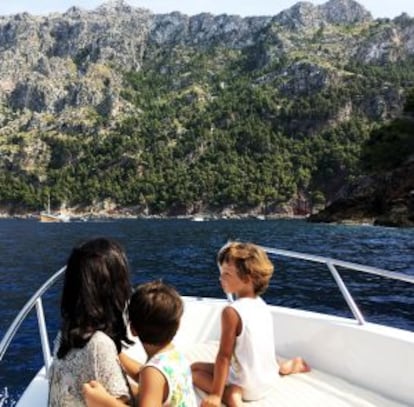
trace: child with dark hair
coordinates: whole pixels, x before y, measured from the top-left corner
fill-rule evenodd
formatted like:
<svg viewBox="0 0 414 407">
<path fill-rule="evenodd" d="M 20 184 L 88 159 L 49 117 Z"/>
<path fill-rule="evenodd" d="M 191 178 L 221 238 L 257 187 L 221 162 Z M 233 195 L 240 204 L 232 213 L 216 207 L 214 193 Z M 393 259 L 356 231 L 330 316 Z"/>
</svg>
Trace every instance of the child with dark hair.
<svg viewBox="0 0 414 407">
<path fill-rule="evenodd" d="M 275 347 L 272 317 L 266 304 L 260 295 L 264 293 L 273 274 L 274 268 L 265 251 L 258 246 L 251 243 L 230 242 L 219 251 L 217 258 L 220 271 L 220 282 L 225 293 L 235 295 L 237 299 L 223 309 L 221 320 L 221 335 L 219 348 L 215 363 L 197 362 L 192 365 L 193 381 L 196 386 L 209 394 L 202 402 L 201 407 L 220 406 L 222 402 L 229 406 L 242 406 L 244 401 L 254 401 L 265 397 L 277 380 L 279 375 L 308 371 L 309 367 L 302 358 L 297 358 L 278 365 L 275 355 Z"/>
<path fill-rule="evenodd" d="M 165 405 L 171 407 L 197 407 L 192 381 L 190 366 L 183 353 L 174 348 L 172 341 L 178 329 L 183 311 L 183 303 L 177 291 L 172 287 L 159 281 L 139 285 L 132 295 L 128 309 L 131 332 L 139 338 L 148 356 L 147 364 L 139 366 L 139 375 L 135 373 L 133 378 L 139 381 L 138 403 L 140 407 L 151 407 Z M 84 396 L 89 407 L 123 406 L 121 402 L 107 392 L 104 385 L 95 380 L 84 384 Z M 128 372 L 137 372 L 137 366 L 133 367 L 131 360 L 130 365 L 125 367 Z"/>
<path fill-rule="evenodd" d="M 120 244 L 113 240 L 105 238 L 95 238 L 73 249 L 67 262 L 61 299 L 61 328 L 57 341 L 57 346 L 50 372 L 49 406 L 64 406 L 85 405 L 82 394 L 82 384 L 92 379 L 98 379 L 114 397 L 127 402 L 130 398 L 130 390 L 118 357 L 123 341 L 128 342 L 126 325 L 124 319 L 124 311 L 131 292 L 128 264 L 125 253 Z"/>
</svg>

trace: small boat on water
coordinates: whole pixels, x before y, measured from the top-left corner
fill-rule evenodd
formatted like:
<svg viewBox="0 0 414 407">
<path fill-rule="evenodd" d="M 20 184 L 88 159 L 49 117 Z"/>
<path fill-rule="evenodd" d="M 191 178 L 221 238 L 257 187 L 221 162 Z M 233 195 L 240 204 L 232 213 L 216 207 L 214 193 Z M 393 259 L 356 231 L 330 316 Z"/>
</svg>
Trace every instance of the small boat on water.
<svg viewBox="0 0 414 407">
<path fill-rule="evenodd" d="M 42 222 L 49 222 L 47 223 L 54 222 L 69 222 L 70 220 L 70 216 L 64 213 L 60 212 L 51 212 L 50 201 L 50 197 L 48 197 L 48 201 L 47 206 L 45 211 L 40 212 L 39 221 Z"/>
<path fill-rule="evenodd" d="M 69 222 L 71 218 L 67 215 L 62 213 L 53 213 L 46 211 L 42 211 L 40 214 L 40 219 L 38 219 L 42 222 Z"/>
<path fill-rule="evenodd" d="M 318 407 L 322 406 L 337 407 L 381 407 L 414 406 L 414 392 L 412 388 L 414 373 L 414 332 L 372 323 L 366 321 L 338 271 L 344 269 L 390 279 L 389 284 L 393 282 L 414 284 L 413 276 L 324 257 L 264 247 L 270 256 L 287 262 L 291 259 L 326 265 L 354 318 L 347 318 L 285 307 L 269 305 L 273 320 L 276 343 L 274 353 L 286 359 L 300 355 L 311 365 L 312 372 L 285 376 L 275 382 L 273 390 L 263 400 L 246 404 L 250 407 Z M 221 310 L 231 299 L 183 297 L 185 309 L 180 328 L 174 340 L 176 346 L 184 350 L 189 360 L 214 360 L 220 335 L 220 320 Z M 21 324 L 32 309 L 36 306 L 44 365 L 30 383 L 17 403 L 17 407 L 47 406 L 48 388 L 48 372 L 52 359 L 41 298 L 50 287 L 64 275 L 63 267 L 41 286 L 16 317 L 0 343 L 0 362 Z M 142 347 L 138 343 L 127 350 L 130 355 L 143 362 L 145 358 Z M 196 390 L 199 399 L 204 395 Z"/>
</svg>

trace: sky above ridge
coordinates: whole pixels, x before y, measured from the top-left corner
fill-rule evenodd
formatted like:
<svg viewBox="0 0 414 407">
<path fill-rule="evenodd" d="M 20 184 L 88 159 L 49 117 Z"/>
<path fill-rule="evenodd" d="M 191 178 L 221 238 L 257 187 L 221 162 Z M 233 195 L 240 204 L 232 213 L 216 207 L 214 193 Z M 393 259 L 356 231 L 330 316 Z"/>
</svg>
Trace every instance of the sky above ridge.
<svg viewBox="0 0 414 407">
<path fill-rule="evenodd" d="M 213 14 L 237 14 L 243 16 L 266 15 L 276 15 L 281 11 L 290 7 L 298 2 L 298 0 L 124 0 L 132 6 L 146 8 L 155 13 L 168 13 L 174 11 L 179 11 L 185 14 L 191 15 L 198 14 L 202 12 L 209 12 Z M 106 1 L 102 0 L 0 0 L 0 15 L 6 15 L 19 13 L 25 11 L 35 15 L 44 15 L 53 12 L 65 12 L 69 7 L 76 6 L 88 10 L 94 9 Z M 358 0 L 360 4 L 370 11 L 374 18 L 386 17 L 393 18 L 405 12 L 414 18 L 414 0 Z M 327 0 L 310 0 L 314 5 L 323 4 Z"/>
</svg>

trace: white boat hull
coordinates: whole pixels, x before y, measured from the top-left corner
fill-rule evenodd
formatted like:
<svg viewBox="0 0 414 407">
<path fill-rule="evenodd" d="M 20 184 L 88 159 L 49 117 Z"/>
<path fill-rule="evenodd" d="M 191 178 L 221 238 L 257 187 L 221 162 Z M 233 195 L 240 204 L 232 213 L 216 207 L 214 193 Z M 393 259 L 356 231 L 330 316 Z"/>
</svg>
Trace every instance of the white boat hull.
<svg viewBox="0 0 414 407">
<path fill-rule="evenodd" d="M 414 393 L 412 389 L 412 379 L 414 375 L 414 333 L 393 328 L 370 324 L 359 325 L 355 320 L 304 311 L 271 306 L 276 342 L 275 353 L 284 357 L 303 356 L 314 370 L 310 373 L 289 376 L 275 383 L 275 390 L 269 399 L 247 404 L 251 407 L 260 406 L 326 406 L 354 406 L 377 407 L 414 406 Z M 209 348 L 208 359 L 213 360 L 220 334 L 220 319 L 221 309 L 227 304 L 225 300 L 185 297 L 185 310 L 180 329 L 174 341 L 178 347 L 184 349 L 192 360 L 202 357 Z M 43 369 L 26 390 L 17 405 L 21 407 L 34 406 L 41 407 L 47 405 L 47 382 Z M 146 358 L 139 344 L 128 351 L 142 361 Z"/>
<path fill-rule="evenodd" d="M 40 215 L 40 219 L 38 219 L 42 222 L 50 223 L 51 222 L 68 222 L 70 221 L 70 217 L 67 215 L 60 213 L 56 214 L 47 212 L 41 212 Z"/>
</svg>

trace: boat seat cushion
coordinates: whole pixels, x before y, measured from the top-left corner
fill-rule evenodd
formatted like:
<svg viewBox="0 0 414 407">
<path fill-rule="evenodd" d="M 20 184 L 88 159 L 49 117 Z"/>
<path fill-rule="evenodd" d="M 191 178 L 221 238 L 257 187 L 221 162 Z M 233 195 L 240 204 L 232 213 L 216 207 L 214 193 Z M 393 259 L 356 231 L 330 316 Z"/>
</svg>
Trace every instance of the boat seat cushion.
<svg viewBox="0 0 414 407">
<path fill-rule="evenodd" d="M 311 372 L 291 375 L 282 377 L 275 383 L 274 387 L 267 397 L 259 401 L 247 402 L 243 404 L 249 407 L 293 407 L 297 406 L 304 407 L 318 407 L 322 406 L 339 407 L 401 407 L 402 404 L 387 399 L 371 391 L 364 389 L 339 378 L 314 369 Z M 198 361 L 213 362 L 218 349 L 218 342 L 214 341 L 195 345 L 185 351 L 190 363 Z M 200 390 L 196 388 L 196 392 L 199 402 L 204 397 L 204 393 Z"/>
<path fill-rule="evenodd" d="M 318 407 L 322 406 L 337 407 L 401 407 L 405 405 L 387 399 L 371 391 L 364 389 L 339 378 L 314 369 L 310 373 L 292 375 L 281 377 L 267 397 L 259 401 L 244 403 L 247 407 Z M 32 405 L 32 399 L 37 400 L 36 406 L 47 406 L 48 384 L 44 367 L 30 385 L 31 391 L 25 392 L 17 405 Z M 203 343 L 188 347 L 184 350 L 190 363 L 198 361 L 214 362 L 218 347 L 218 341 Z M 142 361 L 146 359 L 141 348 L 138 352 L 132 350 L 130 356 Z M 198 403 L 203 399 L 204 393 L 196 388 Z"/>
</svg>

